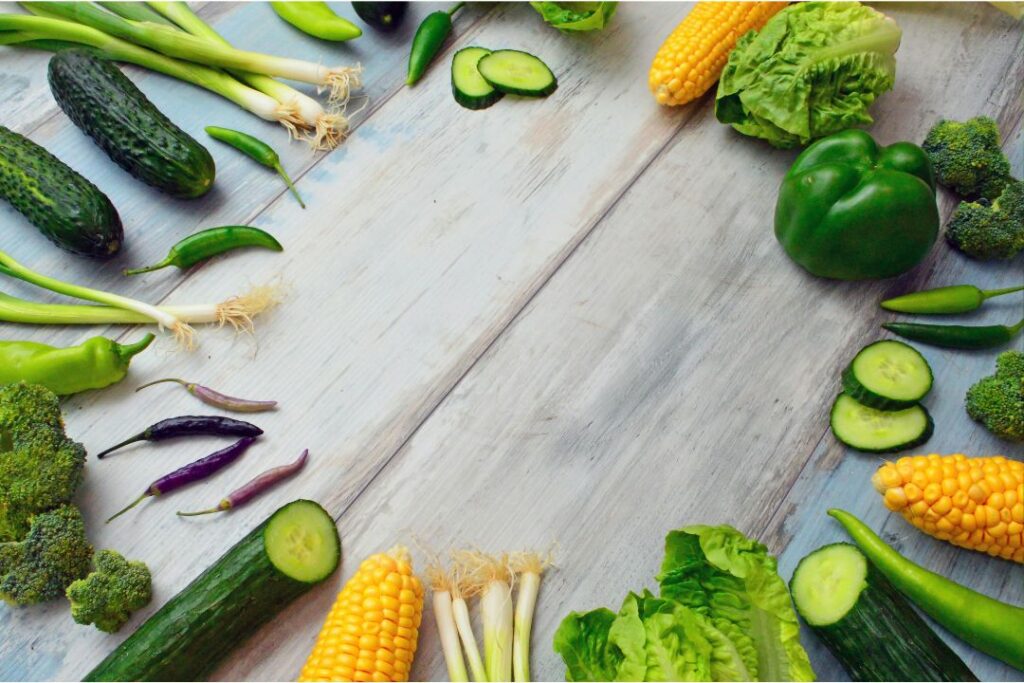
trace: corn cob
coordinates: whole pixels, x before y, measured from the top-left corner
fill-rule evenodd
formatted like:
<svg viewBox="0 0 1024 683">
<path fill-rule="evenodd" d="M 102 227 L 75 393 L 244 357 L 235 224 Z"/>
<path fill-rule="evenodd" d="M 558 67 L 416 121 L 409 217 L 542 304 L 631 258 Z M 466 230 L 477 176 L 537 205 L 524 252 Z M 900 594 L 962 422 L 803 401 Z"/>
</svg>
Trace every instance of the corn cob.
<svg viewBox="0 0 1024 683">
<path fill-rule="evenodd" d="M 955 545 L 1011 560 L 1018 563 L 1024 563 L 1024 463 L 999 456 L 969 458 L 962 454 L 943 456 L 933 454 L 899 458 L 895 463 L 886 463 L 872 476 L 872 483 L 882 496 L 887 509 L 899 512 L 914 526 L 938 539 L 949 541 Z"/>
<path fill-rule="evenodd" d="M 387 552 L 374 555 L 365 560 L 337 597 L 300 676 L 299 681 L 407 681 L 416 648 L 423 607 L 424 593 L 420 580 L 414 575 L 409 554 L 405 547 L 397 546 Z"/>
<path fill-rule="evenodd" d="M 649 74 L 649 86 L 659 104 L 671 106 L 683 105 L 701 96 L 717 82 L 732 50 L 741 36 L 752 29 L 760 29 L 774 15 L 786 6 L 786 2 L 697 2 L 690 12 L 662 44 L 653 61 Z"/>
</svg>

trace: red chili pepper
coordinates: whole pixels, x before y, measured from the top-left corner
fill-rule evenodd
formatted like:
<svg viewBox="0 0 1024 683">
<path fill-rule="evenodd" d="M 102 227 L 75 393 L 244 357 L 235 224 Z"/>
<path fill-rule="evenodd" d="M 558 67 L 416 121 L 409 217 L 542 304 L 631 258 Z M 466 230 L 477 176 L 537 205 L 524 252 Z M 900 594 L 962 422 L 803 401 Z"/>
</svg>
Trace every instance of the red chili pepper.
<svg viewBox="0 0 1024 683">
<path fill-rule="evenodd" d="M 303 451 L 297 460 L 289 464 L 271 469 L 259 475 L 221 500 L 217 507 L 197 512 L 178 512 L 178 516 L 195 516 L 221 512 L 240 507 L 277 484 L 295 475 L 304 467 L 308 459 L 308 449 Z"/>
</svg>

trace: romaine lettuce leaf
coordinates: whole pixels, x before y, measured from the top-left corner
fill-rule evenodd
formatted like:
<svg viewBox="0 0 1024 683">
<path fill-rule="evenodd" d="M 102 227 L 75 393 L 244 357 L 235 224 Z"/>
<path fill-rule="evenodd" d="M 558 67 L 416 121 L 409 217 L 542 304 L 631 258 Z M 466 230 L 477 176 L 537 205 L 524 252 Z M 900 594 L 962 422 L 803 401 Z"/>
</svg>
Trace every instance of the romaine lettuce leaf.
<svg viewBox="0 0 1024 683">
<path fill-rule="evenodd" d="M 893 87 L 895 76 L 895 53 L 901 41 L 901 31 L 894 21 L 877 11 L 856 2 L 804 2 L 791 5 L 771 18 L 760 31 L 751 31 L 742 36 L 731 53 L 721 76 L 716 97 L 716 117 L 744 134 L 765 139 L 777 147 L 789 148 L 857 125 L 870 124 L 873 120 L 867 110 L 879 94 Z"/>
<path fill-rule="evenodd" d="M 643 628 L 635 609 L 631 620 L 629 615 L 617 615 L 610 610 L 603 608 L 584 613 L 571 612 L 562 622 L 554 635 L 554 650 L 561 655 L 566 666 L 566 681 L 619 681 L 620 667 L 636 672 L 636 660 L 641 656 L 644 641 Z M 630 653 L 635 663 L 622 667 L 626 658 L 623 648 Z M 641 665 L 640 676 L 644 672 Z"/>
<path fill-rule="evenodd" d="M 600 30 L 610 21 L 617 8 L 617 2 L 530 2 L 531 6 L 540 13 L 546 22 L 563 31 L 581 31 Z"/>
</svg>

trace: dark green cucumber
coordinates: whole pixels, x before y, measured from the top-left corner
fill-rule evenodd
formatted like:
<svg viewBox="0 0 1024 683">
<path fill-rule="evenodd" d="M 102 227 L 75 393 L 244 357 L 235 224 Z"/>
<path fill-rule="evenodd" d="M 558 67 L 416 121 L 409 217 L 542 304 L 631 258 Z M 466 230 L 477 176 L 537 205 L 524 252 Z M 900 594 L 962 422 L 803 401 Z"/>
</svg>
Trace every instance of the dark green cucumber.
<svg viewBox="0 0 1024 683">
<path fill-rule="evenodd" d="M 503 97 L 503 93 L 499 92 L 481 76 L 477 68 L 477 64 L 481 58 L 492 53 L 488 49 L 471 45 L 456 52 L 452 59 L 451 76 L 453 95 L 458 104 L 468 109 L 475 110 L 483 109 L 491 106 Z"/>
<path fill-rule="evenodd" d="M 332 574 L 340 564 L 341 548 L 334 520 L 316 502 L 297 500 L 281 508 L 229 550 L 208 569 L 159 610 L 85 677 L 84 681 L 201 681 L 232 649 L 250 636 L 295 599 Z"/>
<path fill-rule="evenodd" d="M 909 603 L 853 544 L 835 543 L 815 550 L 800 561 L 790 582 L 790 589 L 797 612 L 826 645 L 854 681 L 978 681 L 975 675 L 947 644 L 935 633 Z"/>
<path fill-rule="evenodd" d="M 209 191 L 214 181 L 215 165 L 210 153 L 197 141 L 179 128 L 157 109 L 115 64 L 88 49 L 63 50 L 50 59 L 48 73 L 50 88 L 59 106 L 77 126 L 87 133 L 112 160 L 136 178 L 176 198 L 196 198 Z"/>
<path fill-rule="evenodd" d="M 477 67 L 482 77 L 496 89 L 504 93 L 533 97 L 546 97 L 555 91 L 557 87 L 556 77 L 542 60 L 531 54 L 522 51 L 505 49 L 492 52 L 482 57 L 478 63 Z"/>
<path fill-rule="evenodd" d="M 351 2 L 352 7 L 358 16 L 369 25 L 378 30 L 384 32 L 394 31 L 403 20 L 408 6 L 408 2 Z"/>
<path fill-rule="evenodd" d="M 60 247 L 72 253 L 97 258 L 109 258 L 120 250 L 124 236 L 119 215 L 107 196 L 92 183 L 34 142 L 0 125 L 0 196 L 21 213 L 47 237 Z M 9 243 L 12 238 L 5 234 L 4 240 Z"/>
<path fill-rule="evenodd" d="M 931 436 L 934 430 L 934 423 L 928 411 L 919 404 L 897 411 L 881 411 L 864 405 L 844 393 L 839 395 L 833 405 L 830 416 L 830 426 L 836 438 L 845 445 L 863 452 L 886 453 L 910 449 L 925 443 Z"/>
<path fill-rule="evenodd" d="M 902 342 L 891 340 L 882 340 L 863 347 L 843 372 L 843 391 L 864 405 L 881 410 L 898 410 L 911 407 L 920 401 L 932 389 L 933 377 L 930 367 L 924 357 L 914 348 Z"/>
</svg>

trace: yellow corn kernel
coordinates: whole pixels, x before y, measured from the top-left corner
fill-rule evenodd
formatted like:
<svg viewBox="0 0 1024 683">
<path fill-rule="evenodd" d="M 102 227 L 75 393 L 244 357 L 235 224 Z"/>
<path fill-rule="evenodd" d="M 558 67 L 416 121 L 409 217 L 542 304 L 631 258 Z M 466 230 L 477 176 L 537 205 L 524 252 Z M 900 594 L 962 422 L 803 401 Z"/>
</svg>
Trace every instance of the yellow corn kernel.
<svg viewBox="0 0 1024 683">
<path fill-rule="evenodd" d="M 698 98 L 710 89 L 718 79 L 738 39 L 750 30 L 759 30 L 774 15 L 786 6 L 785 2 L 702 2 L 697 3 L 662 44 L 654 58 L 649 73 L 649 87 L 659 104 L 671 106 L 683 105 Z"/>
<path fill-rule="evenodd" d="M 999 456 L 969 458 L 962 454 L 946 455 L 931 454 L 926 456 L 903 457 L 895 462 L 882 465 L 871 480 L 887 508 L 898 512 L 914 526 L 942 540 L 947 540 L 956 545 L 1024 564 L 1024 463 Z"/>
<path fill-rule="evenodd" d="M 387 552 L 371 556 L 360 565 L 355 575 L 345 584 L 329 613 L 315 645 L 299 677 L 299 681 L 408 681 L 410 666 L 416 651 L 424 595 L 422 585 L 414 574 L 408 551 L 400 546 Z M 405 637 L 394 637 L 401 630 Z"/>
</svg>

